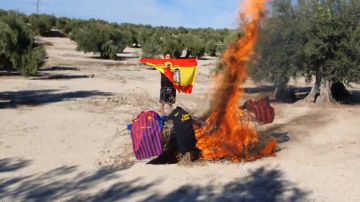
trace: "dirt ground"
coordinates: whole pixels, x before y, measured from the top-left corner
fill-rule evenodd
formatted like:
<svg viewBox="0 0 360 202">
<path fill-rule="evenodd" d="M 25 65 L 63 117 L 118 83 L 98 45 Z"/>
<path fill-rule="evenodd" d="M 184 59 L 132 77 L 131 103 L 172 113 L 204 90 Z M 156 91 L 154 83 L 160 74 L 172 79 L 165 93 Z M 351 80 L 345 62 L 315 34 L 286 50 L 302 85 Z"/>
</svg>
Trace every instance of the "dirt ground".
<svg viewBox="0 0 360 202">
<path fill-rule="evenodd" d="M 274 123 L 260 128 L 274 135 L 287 135 L 289 140 L 279 144 L 281 149 L 275 156 L 248 163 L 211 162 L 189 166 L 173 165 L 148 165 L 146 160 L 137 162 L 132 153 L 131 139 L 126 129 L 127 124 L 142 110 L 157 110 L 160 84 L 160 73 L 138 64 L 138 53 L 136 49 L 127 49 L 118 61 L 101 60 L 96 56 L 75 51 L 76 45 L 67 38 L 41 38 L 49 44 L 46 48 L 49 56 L 46 66 L 39 77 L 24 78 L 15 74 L 0 73 L 0 201 L 360 201 L 360 104 L 335 106 L 327 108 L 294 104 L 273 103 L 277 114 Z M 199 72 L 193 94 L 189 95 L 180 94 L 177 98 L 177 105 L 182 106 L 195 114 L 200 114 L 207 110 L 209 94 L 213 84 L 210 74 L 216 63 L 216 57 L 199 61 Z M 259 87 L 250 81 L 245 84 L 247 97 L 256 96 L 268 87 Z M 307 87 L 302 81 L 293 81 L 293 85 L 299 87 Z M 360 87 L 355 85 L 351 89 L 355 94 L 360 92 Z"/>
</svg>

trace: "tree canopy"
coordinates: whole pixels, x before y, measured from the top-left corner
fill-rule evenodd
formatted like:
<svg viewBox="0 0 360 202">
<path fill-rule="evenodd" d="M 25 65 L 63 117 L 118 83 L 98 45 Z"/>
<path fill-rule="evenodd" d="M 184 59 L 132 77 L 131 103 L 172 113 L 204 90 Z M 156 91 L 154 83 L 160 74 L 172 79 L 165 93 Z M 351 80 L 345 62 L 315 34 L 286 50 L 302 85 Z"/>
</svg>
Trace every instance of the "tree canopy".
<svg viewBox="0 0 360 202">
<path fill-rule="evenodd" d="M 262 26 L 262 37 L 257 48 L 258 53 L 255 57 L 252 68 L 250 73 L 255 80 L 266 80 L 274 83 L 276 87 L 284 88 L 291 77 L 304 76 L 309 79 L 315 78 L 314 88 L 306 100 L 312 102 L 316 102 L 321 103 L 334 101 L 331 91 L 333 84 L 344 83 L 359 82 L 360 78 L 360 37 L 359 32 L 360 26 L 360 2 L 348 0 L 316 0 L 300 1 L 300 4 L 295 4 L 290 0 L 280 0 L 272 2 L 269 16 Z"/>
<path fill-rule="evenodd" d="M 16 70 L 20 71 L 24 75 L 32 75 L 36 74 L 39 67 L 43 64 L 46 54 L 45 50 L 34 42 L 34 37 L 33 33 L 27 24 L 23 15 L 13 12 L 6 13 L 2 13 L 0 16 L 0 69 L 7 70 Z"/>
</svg>

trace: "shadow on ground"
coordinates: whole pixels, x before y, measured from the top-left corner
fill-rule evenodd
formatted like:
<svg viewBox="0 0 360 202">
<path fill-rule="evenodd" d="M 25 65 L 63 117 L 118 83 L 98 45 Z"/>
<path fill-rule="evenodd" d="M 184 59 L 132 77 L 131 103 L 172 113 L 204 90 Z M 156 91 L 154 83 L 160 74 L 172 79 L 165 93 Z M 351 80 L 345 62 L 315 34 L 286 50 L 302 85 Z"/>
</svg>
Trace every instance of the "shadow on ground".
<svg viewBox="0 0 360 202">
<path fill-rule="evenodd" d="M 53 66 L 45 68 L 39 70 L 40 72 L 43 71 L 70 71 L 68 70 L 73 71 L 79 71 L 80 69 L 76 67 L 59 66 L 58 66 Z"/>
<path fill-rule="evenodd" d="M 16 76 L 20 76 L 22 75 L 18 72 L 14 71 L 0 71 L 0 77 L 5 77 Z"/>
<path fill-rule="evenodd" d="M 117 171 L 128 169 L 127 165 L 126 167 L 114 169 L 102 168 L 92 172 L 79 172 L 77 166 L 62 166 L 52 170 L 38 174 L 24 176 L 20 175 L 16 175 L 13 177 L 0 177 L 0 200 L 11 201 L 59 201 L 57 200 L 82 201 L 85 199 L 91 201 L 104 201 L 103 199 L 109 200 L 113 199 L 118 200 L 123 200 L 137 193 L 140 193 L 145 191 L 155 184 L 155 183 L 140 184 L 140 179 L 125 182 L 121 182 L 121 178 L 116 173 Z M 7 158 L 0 161 L 1 170 L 15 173 L 19 169 L 30 165 L 31 161 Z M 86 195 L 85 193 L 96 186 L 102 183 L 108 183 L 113 180 L 113 185 L 93 195 Z"/>
<path fill-rule="evenodd" d="M 17 175 L 11 178 L 0 178 L 0 200 L 2 199 L 10 201 L 54 201 L 67 199 L 71 201 L 77 201 L 83 198 L 81 194 L 101 183 L 109 182 L 111 180 L 120 180 L 119 176 L 114 173 L 120 170 L 112 170 L 104 168 L 99 169 L 93 172 L 78 172 L 76 166 L 63 166 L 58 168 L 39 174 L 25 176 Z M 116 192 L 116 196 L 117 200 L 124 199 L 134 193 L 144 191 L 153 184 L 150 184 L 139 186 L 132 185 L 139 180 L 135 180 L 130 182 L 120 182 L 116 184 L 116 187 L 120 189 Z M 108 196 L 115 194 L 115 193 L 111 193 L 111 188 L 103 193 Z M 16 170 L 11 165 L 5 170 L 11 170 L 15 172 Z M 14 161 L 10 159 L 4 159 L 0 161 Z M 30 164 L 27 164 L 19 167 L 23 167 Z M 96 199 L 95 195 L 92 199 Z"/>
<path fill-rule="evenodd" d="M 214 191 L 220 187 L 216 186 L 210 186 L 202 187 L 189 185 L 183 186 L 176 190 L 164 196 L 158 194 L 154 194 L 143 201 L 260 201 L 265 201 L 269 202 L 276 201 L 303 201 L 309 193 L 298 188 L 292 183 L 284 179 L 281 171 L 277 169 L 268 169 L 261 167 L 251 172 L 249 176 L 244 179 L 244 178 L 235 179 L 234 181 L 224 185 L 220 190 L 222 190 L 219 194 Z"/>
<path fill-rule="evenodd" d="M 305 115 L 297 116 L 283 123 L 272 124 L 259 130 L 259 133 L 263 135 L 269 135 L 276 139 L 279 143 L 283 143 L 290 140 L 300 140 L 312 134 L 311 128 L 319 126 L 325 126 L 331 122 L 332 117 L 325 111 L 321 111 L 317 110 Z M 299 125 L 303 126 L 307 126 L 309 129 L 305 130 L 301 127 Z M 293 131 L 289 134 L 288 131 Z"/>
<path fill-rule="evenodd" d="M 359 105 L 360 103 L 360 90 L 354 90 L 350 91 L 352 98 L 347 104 L 352 105 Z"/>
<path fill-rule="evenodd" d="M 223 185 L 215 184 L 204 186 L 200 186 L 188 184 L 180 187 L 169 193 L 164 195 L 158 192 L 156 188 L 152 188 L 160 183 L 160 181 L 148 182 L 144 182 L 140 177 L 130 181 L 122 181 L 116 170 L 105 169 L 103 168 L 93 172 L 77 172 L 77 166 L 63 166 L 44 173 L 27 176 L 19 176 L 11 178 L 4 178 L 0 179 L 0 199 L 12 201 L 55 201 L 59 200 L 74 201 L 121 201 L 128 200 L 134 197 L 142 198 L 141 201 L 265 201 L 269 202 L 284 201 L 303 201 L 308 196 L 309 192 L 297 188 L 295 184 L 285 179 L 282 172 L 276 168 L 266 168 L 262 167 L 251 171 L 247 177 L 243 178 L 236 178 L 231 182 Z M 94 192 L 93 188 L 103 183 L 107 187 L 98 192 Z M 166 193 L 168 190 L 162 190 Z"/>
<path fill-rule="evenodd" d="M 103 58 L 100 56 L 89 56 L 88 58 L 99 60 L 103 60 L 116 61 L 122 61 L 128 59 L 140 58 L 139 56 L 133 55 L 119 55 L 115 58 L 117 59 L 109 59 Z"/>
<path fill-rule="evenodd" d="M 61 38 L 66 37 L 66 35 L 60 31 L 54 30 L 52 30 L 44 34 L 44 37 L 48 37 Z"/>
<path fill-rule="evenodd" d="M 30 165 L 31 161 L 30 160 L 26 160 L 18 158 L 6 158 L 4 159 L 0 159 L 0 173 L 6 172 L 10 172 L 18 170 L 27 166 Z"/>
<path fill-rule="evenodd" d="M 92 75 L 76 75 L 60 74 L 42 74 L 38 76 L 40 77 L 35 77 L 30 80 L 66 80 L 75 79 L 90 78 L 94 76 Z"/>
<path fill-rule="evenodd" d="M 34 106 L 38 105 L 54 103 L 79 98 L 85 98 L 95 96 L 109 96 L 113 94 L 111 93 L 96 91 L 85 91 L 63 92 L 56 92 L 59 90 L 51 89 L 48 90 L 40 90 L 18 91 L 14 91 L 0 92 L 0 109 L 7 108 L 15 108 L 21 106 Z"/>
<path fill-rule="evenodd" d="M 261 86 L 251 87 L 244 88 L 245 92 L 246 93 L 248 94 L 259 93 L 272 92 L 276 89 L 271 85 L 259 85 Z"/>
</svg>

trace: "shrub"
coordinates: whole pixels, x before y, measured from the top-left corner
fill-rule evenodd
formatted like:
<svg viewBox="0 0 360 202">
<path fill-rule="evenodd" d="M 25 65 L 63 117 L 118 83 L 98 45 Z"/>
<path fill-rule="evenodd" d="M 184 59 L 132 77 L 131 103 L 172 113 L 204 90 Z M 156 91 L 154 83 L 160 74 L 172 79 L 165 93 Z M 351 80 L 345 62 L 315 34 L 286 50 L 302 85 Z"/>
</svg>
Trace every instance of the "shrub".
<svg viewBox="0 0 360 202">
<path fill-rule="evenodd" d="M 37 47 L 34 43 L 33 35 L 29 28 L 21 18 L 18 18 L 16 14 L 12 13 L 7 14 L 9 15 L 2 15 L 0 18 L 0 68 L 7 70 L 16 70 L 20 71 L 24 75 L 33 75 L 37 73 L 38 68 L 42 65 L 46 55 L 45 50 L 41 47 Z"/>
<path fill-rule="evenodd" d="M 121 52 L 125 49 L 127 42 L 126 37 L 118 30 L 114 28 L 107 26 L 103 26 L 99 25 L 97 26 L 90 26 L 77 30 L 72 34 L 72 38 L 78 43 L 77 49 L 86 52 L 100 53 L 101 58 L 107 59 L 111 58 L 112 59 L 116 59 L 116 53 Z"/>
</svg>

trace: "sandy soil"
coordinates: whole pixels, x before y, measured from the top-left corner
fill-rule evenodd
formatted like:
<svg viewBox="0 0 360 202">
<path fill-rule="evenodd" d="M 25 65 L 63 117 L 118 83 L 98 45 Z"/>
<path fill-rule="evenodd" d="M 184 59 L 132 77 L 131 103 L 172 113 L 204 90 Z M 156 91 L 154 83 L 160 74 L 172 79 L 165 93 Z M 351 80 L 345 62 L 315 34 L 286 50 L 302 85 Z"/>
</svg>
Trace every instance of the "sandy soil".
<svg viewBox="0 0 360 202">
<path fill-rule="evenodd" d="M 335 106 L 330 108 L 323 108 L 290 104 L 273 104 L 276 111 L 275 122 L 261 129 L 276 135 L 288 135 L 290 140 L 280 144 L 281 150 L 276 157 L 265 158 L 254 162 L 238 164 L 224 161 L 187 166 L 173 165 L 148 165 L 146 161 L 136 161 L 132 153 L 129 133 L 124 128 L 141 110 L 158 109 L 159 73 L 138 64 L 137 51 L 129 48 L 119 61 L 100 60 L 94 55 L 75 52 L 76 45 L 66 38 L 43 38 L 42 40 L 54 44 L 46 47 L 49 57 L 46 67 L 40 77 L 26 78 L 15 75 L 0 74 L 0 201 L 206 201 L 360 201 L 360 105 Z M 177 104 L 185 107 L 196 115 L 206 110 L 208 93 L 213 83 L 209 74 L 217 62 L 213 57 L 199 62 L 199 74 L 193 95 L 178 95 Z M 250 80 L 246 86 L 250 96 L 257 96 L 258 88 Z M 299 86 L 305 86 L 303 82 L 299 81 L 292 84 Z M 360 90 L 359 86 L 353 86 L 354 93 Z"/>
</svg>

